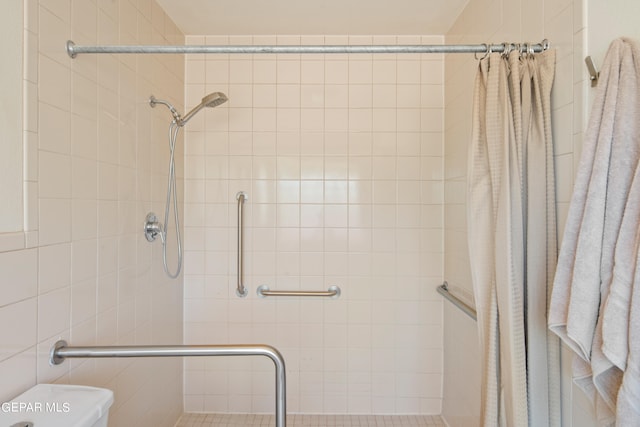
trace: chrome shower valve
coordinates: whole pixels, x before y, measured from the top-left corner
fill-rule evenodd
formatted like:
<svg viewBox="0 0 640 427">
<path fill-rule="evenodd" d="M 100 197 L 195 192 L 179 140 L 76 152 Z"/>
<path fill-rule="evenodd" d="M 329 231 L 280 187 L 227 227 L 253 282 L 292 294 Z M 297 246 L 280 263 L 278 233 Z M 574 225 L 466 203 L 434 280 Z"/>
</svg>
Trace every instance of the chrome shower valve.
<svg viewBox="0 0 640 427">
<path fill-rule="evenodd" d="M 145 237 L 147 241 L 151 242 L 155 241 L 156 237 L 159 235 L 164 242 L 163 234 L 162 225 L 158 220 L 157 216 L 152 212 L 147 214 L 144 226 L 144 231 Z"/>
</svg>

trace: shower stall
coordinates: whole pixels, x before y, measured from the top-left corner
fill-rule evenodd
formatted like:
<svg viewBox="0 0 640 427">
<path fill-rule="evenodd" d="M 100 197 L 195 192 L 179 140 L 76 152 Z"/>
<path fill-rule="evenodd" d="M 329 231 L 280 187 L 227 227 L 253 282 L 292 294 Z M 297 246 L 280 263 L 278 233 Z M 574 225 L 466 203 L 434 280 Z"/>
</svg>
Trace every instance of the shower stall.
<svg viewBox="0 0 640 427">
<path fill-rule="evenodd" d="M 373 34 L 333 35 L 185 35 L 155 1 L 121 0 L 109 2 L 24 2 L 24 158 L 25 229 L 21 243 L 0 252 L 0 266 L 4 273 L 0 304 L 0 318 L 10 327 L 0 355 L 1 398 L 6 401 L 37 382 L 84 383 L 113 389 L 117 397 L 109 421 L 114 425 L 173 426 L 184 412 L 273 414 L 273 366 L 269 360 L 246 358 L 79 359 L 51 367 L 48 350 L 61 338 L 75 347 L 265 343 L 281 351 L 287 366 L 287 411 L 301 416 L 444 415 L 451 425 L 478 425 L 479 375 L 466 357 L 475 354 L 475 322 L 447 302 L 434 290 L 446 279 L 451 291 L 472 305 L 465 246 L 464 185 L 471 87 L 477 64 L 472 54 L 412 53 L 239 53 L 170 55 L 82 54 L 70 60 L 63 48 L 70 36 L 80 45 L 243 46 L 392 46 L 465 44 L 481 56 L 491 41 L 549 39 L 560 48 L 554 113 L 561 141 L 572 140 L 574 110 L 573 35 L 579 41 L 581 1 L 550 2 L 511 0 L 496 8 L 471 0 L 446 35 Z M 560 207 L 566 206 L 573 162 L 573 146 L 564 143 L 557 152 Z M 247 297 L 238 297 L 238 192 L 244 192 L 243 281 Z M 257 290 L 311 292 L 340 288 L 339 298 L 259 295 Z M 148 243 L 141 231 L 148 212 L 160 213 L 146 229 L 167 243 Z"/>
</svg>

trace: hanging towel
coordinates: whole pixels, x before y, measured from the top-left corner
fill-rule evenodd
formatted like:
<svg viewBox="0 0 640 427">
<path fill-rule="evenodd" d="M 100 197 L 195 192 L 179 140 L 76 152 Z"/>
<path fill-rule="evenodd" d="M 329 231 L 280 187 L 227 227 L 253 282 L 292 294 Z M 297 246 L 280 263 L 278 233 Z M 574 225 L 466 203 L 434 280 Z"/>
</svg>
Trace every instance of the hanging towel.
<svg viewBox="0 0 640 427">
<path fill-rule="evenodd" d="M 640 69 L 637 65 L 640 56 L 637 44 L 627 39 L 618 39 L 611 44 L 604 61 L 598 89 L 584 140 L 582 157 L 577 174 L 552 292 L 549 326 L 576 354 L 573 365 L 574 381 L 594 400 L 601 425 L 610 425 L 615 421 L 614 413 L 621 376 L 602 348 L 604 341 L 621 343 L 619 337 L 602 335 L 606 318 L 610 322 L 620 321 L 625 316 L 610 310 L 605 318 L 605 308 L 614 275 L 614 260 L 629 262 L 628 241 L 619 238 L 628 200 L 640 154 L 640 130 L 639 105 Z M 628 221 L 632 222 L 634 213 L 630 211 Z M 622 305 L 630 306 L 629 298 Z"/>
<path fill-rule="evenodd" d="M 633 289 L 632 294 L 632 301 L 630 311 L 630 325 L 628 338 L 629 344 L 629 354 L 625 371 L 622 385 L 618 394 L 617 404 L 616 427 L 637 427 L 640 423 L 640 269 L 636 269 Z"/>
<path fill-rule="evenodd" d="M 625 370 L 628 353 L 628 330 L 631 293 L 634 281 L 640 234 L 640 163 L 636 163 L 635 172 L 629 193 L 615 250 L 614 268 L 608 296 L 606 301 L 602 318 L 602 334 L 603 338 L 602 351 L 613 365 L 619 369 L 620 373 Z M 635 102 L 626 106 L 628 114 L 633 117 L 626 125 L 629 131 L 635 133 L 629 139 L 634 140 L 629 152 L 632 158 L 636 157 L 640 138 L 636 136 L 639 129 L 638 123 L 640 119 L 640 99 L 636 96 Z M 635 65 L 635 69 L 640 69 L 640 54 L 636 51 L 633 56 L 635 64 L 627 64 L 626 70 L 631 71 L 631 65 Z M 640 87 L 636 86 L 633 90 L 636 94 Z M 637 85 L 639 81 L 633 81 Z"/>
<path fill-rule="evenodd" d="M 610 290 L 616 263 L 622 268 L 627 264 L 635 265 L 634 252 L 627 242 L 630 227 L 637 226 L 637 206 L 632 205 L 638 201 L 632 194 L 640 152 L 640 109 L 638 92 L 640 88 L 640 71 L 636 63 L 640 57 L 637 44 L 624 42 L 620 53 L 618 70 L 619 80 L 619 92 L 617 100 L 610 168 L 608 176 L 606 207 L 606 218 L 603 239 L 603 250 L 601 264 L 601 296 L 600 315 L 597 323 L 592 346 L 591 364 L 594 385 L 598 393 L 598 397 L 605 405 L 599 404 L 597 408 L 602 424 L 611 424 L 615 418 L 616 399 L 622 377 L 612 361 L 603 351 L 603 344 L 605 340 L 611 345 L 626 345 L 628 330 L 628 311 L 607 310 Z M 604 319 L 623 319 L 623 328 L 615 333 L 604 336 L 603 331 Z M 626 348 L 622 357 L 618 348 L 609 352 L 611 356 L 626 358 Z M 629 237 L 632 243 L 635 239 L 633 231 Z M 623 228 L 625 217 L 630 224 Z M 628 308 L 630 301 L 628 297 L 625 302 Z"/>
<path fill-rule="evenodd" d="M 602 350 L 614 369 L 613 375 L 621 376 L 626 367 L 628 352 L 628 330 L 630 310 L 630 303 L 637 265 L 638 247 L 640 241 L 640 163 L 636 170 L 625 211 L 615 251 L 615 257 L 613 275 L 602 318 L 602 335 L 603 341 Z"/>
<path fill-rule="evenodd" d="M 622 385 L 617 394 L 616 427 L 630 427 L 640 425 L 640 264 L 640 189 L 640 163 L 637 162 L 633 182 L 625 212 L 618 245 L 616 249 L 616 264 L 614 268 L 614 277 L 604 311 L 603 332 L 603 352 L 615 367 L 603 373 L 602 378 L 611 382 L 612 377 L 619 381 L 621 369 L 623 377 Z M 628 124 L 630 138 L 634 140 L 636 149 L 640 143 L 640 101 L 636 95 L 635 104 L 628 106 L 632 115 Z M 640 45 L 632 43 L 635 77 L 635 94 L 640 90 L 640 80 L 637 76 L 640 71 Z M 627 255 L 618 259 L 617 255 L 626 251 Z M 629 277 L 633 277 L 632 283 L 628 282 Z M 599 375 L 596 379 L 596 386 L 600 379 Z M 634 275 L 629 274 L 635 269 Z"/>
<path fill-rule="evenodd" d="M 609 415 L 603 422 L 613 423 L 617 395 L 627 363 L 629 339 L 630 304 L 633 286 L 635 279 L 640 231 L 640 163 L 636 168 L 635 173 L 624 211 L 622 222 L 615 248 L 613 275 L 597 326 L 594 341 L 592 357 L 592 368 L 594 384 L 607 408 L 601 412 L 601 419 L 608 409 Z"/>
</svg>

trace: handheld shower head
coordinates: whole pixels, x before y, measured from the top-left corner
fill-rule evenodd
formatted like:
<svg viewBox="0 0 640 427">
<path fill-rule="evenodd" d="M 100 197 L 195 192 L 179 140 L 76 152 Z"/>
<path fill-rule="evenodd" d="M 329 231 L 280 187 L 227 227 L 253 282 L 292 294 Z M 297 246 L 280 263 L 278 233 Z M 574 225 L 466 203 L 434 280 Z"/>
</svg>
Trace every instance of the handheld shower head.
<svg viewBox="0 0 640 427">
<path fill-rule="evenodd" d="M 227 96 L 221 92 L 214 92 L 209 94 L 202 98 L 201 103 L 208 107 L 212 108 L 220 105 L 224 103 L 228 100 Z"/>
<path fill-rule="evenodd" d="M 228 100 L 227 96 L 221 92 L 214 92 L 209 94 L 202 98 L 201 103 L 199 104 L 186 114 L 178 123 L 180 126 L 184 126 L 190 119 L 204 107 L 214 108 L 224 103 Z"/>
<path fill-rule="evenodd" d="M 173 105 L 167 101 L 158 99 L 151 95 L 149 101 L 150 106 L 155 108 L 156 104 L 161 104 L 167 106 L 173 116 L 174 120 L 178 126 L 182 127 L 197 113 L 204 107 L 214 108 L 224 103 L 228 100 L 227 96 L 221 92 L 214 92 L 202 98 L 201 103 L 196 106 L 183 117 L 180 116 L 180 115 Z"/>
</svg>

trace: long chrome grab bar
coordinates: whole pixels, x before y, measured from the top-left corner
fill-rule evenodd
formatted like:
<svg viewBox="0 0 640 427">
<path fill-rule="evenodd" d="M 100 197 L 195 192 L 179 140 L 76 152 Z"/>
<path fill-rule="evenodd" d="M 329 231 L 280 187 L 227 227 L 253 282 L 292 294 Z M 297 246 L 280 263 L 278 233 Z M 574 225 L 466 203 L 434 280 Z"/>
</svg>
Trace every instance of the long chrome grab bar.
<svg viewBox="0 0 640 427">
<path fill-rule="evenodd" d="M 467 304 L 451 293 L 448 288 L 448 284 L 445 280 L 442 285 L 438 286 L 436 289 L 439 294 L 452 303 L 470 317 L 474 320 L 477 320 L 477 314 L 475 309 Z"/>
<path fill-rule="evenodd" d="M 259 297 L 276 296 L 296 296 L 327 297 L 338 298 L 341 293 L 341 289 L 337 286 L 333 285 L 329 287 L 327 291 L 299 291 L 295 290 L 289 291 L 285 290 L 281 291 L 275 290 L 270 290 L 268 286 L 262 285 L 257 288 L 257 294 Z"/>
<path fill-rule="evenodd" d="M 212 356 L 266 356 L 274 362 L 276 373 L 276 405 L 275 409 L 276 427 L 286 427 L 286 384 L 284 359 L 276 348 L 263 344 L 251 345 L 180 345 L 160 346 L 156 345 L 136 346 L 107 346 L 85 347 L 68 347 L 64 340 L 58 340 L 50 350 L 50 365 L 59 365 L 67 358 L 100 358 L 123 357 L 169 357 Z"/>
<path fill-rule="evenodd" d="M 236 199 L 238 200 L 237 217 L 238 226 L 237 231 L 237 285 L 236 294 L 240 297 L 246 297 L 248 293 L 248 289 L 244 286 L 243 279 L 244 281 L 243 268 L 243 206 L 248 197 L 246 193 L 241 191 L 236 194 Z"/>
</svg>

